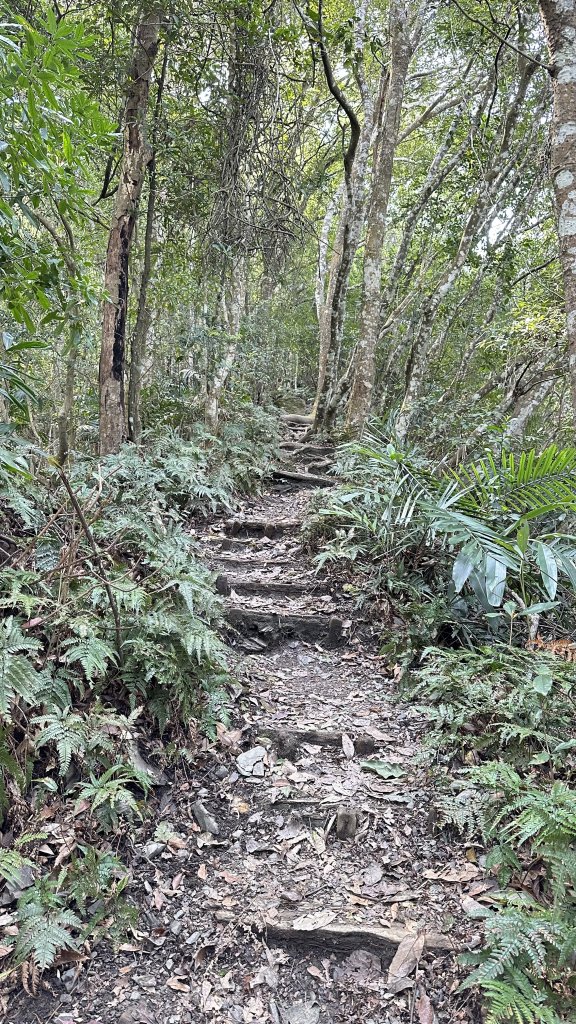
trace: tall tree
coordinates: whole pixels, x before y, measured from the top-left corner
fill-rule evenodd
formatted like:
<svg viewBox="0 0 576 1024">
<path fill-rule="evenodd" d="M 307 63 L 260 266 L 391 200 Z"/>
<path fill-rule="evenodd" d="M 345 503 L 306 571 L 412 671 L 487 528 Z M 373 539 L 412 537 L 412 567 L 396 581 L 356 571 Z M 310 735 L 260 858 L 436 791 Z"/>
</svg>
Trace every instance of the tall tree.
<svg viewBox="0 0 576 1024">
<path fill-rule="evenodd" d="M 126 434 L 124 389 L 125 349 L 129 286 L 129 260 L 139 200 L 147 167 L 153 154 L 145 139 L 145 129 L 152 72 L 158 49 L 162 11 L 155 3 L 144 9 L 136 33 L 128 84 L 123 123 L 123 151 L 107 249 L 104 282 L 106 293 L 104 302 L 99 374 L 100 396 L 100 420 L 99 441 L 100 453 L 104 455 L 118 450 Z"/>
<path fill-rule="evenodd" d="M 402 0 L 392 0 L 389 13 L 390 55 L 390 66 L 384 113 L 373 164 L 371 193 L 368 211 L 363 268 L 363 292 L 358 343 L 354 363 L 354 375 L 348 410 L 348 424 L 357 430 L 362 427 L 370 411 L 376 368 L 376 352 L 380 329 L 382 259 L 388 204 L 392 181 L 394 158 L 399 134 L 405 85 L 411 57 L 417 44 L 422 22 L 423 8 L 417 13 L 415 24 L 411 24 L 410 10 Z"/>
<path fill-rule="evenodd" d="M 576 420 L 576 3 L 572 0 L 540 0 L 540 8 L 547 35 L 552 62 L 552 79 L 554 103 L 551 156 L 551 172 L 556 206 L 560 252 L 564 283 L 569 371 L 573 412 Z"/>
</svg>

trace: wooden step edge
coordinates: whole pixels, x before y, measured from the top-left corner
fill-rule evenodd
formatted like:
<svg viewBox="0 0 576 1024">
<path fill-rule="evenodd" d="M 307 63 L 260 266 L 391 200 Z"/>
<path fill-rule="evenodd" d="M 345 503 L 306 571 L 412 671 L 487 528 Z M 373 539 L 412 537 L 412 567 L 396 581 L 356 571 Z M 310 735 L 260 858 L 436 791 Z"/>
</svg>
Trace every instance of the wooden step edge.
<svg viewBox="0 0 576 1024">
<path fill-rule="evenodd" d="M 239 630 L 243 628 L 260 633 L 277 643 L 287 636 L 293 636 L 307 640 L 323 640 L 328 647 L 336 646 L 345 641 L 343 621 L 336 616 L 327 614 L 298 614 L 280 611 L 264 612 L 257 610 L 228 605 L 225 609 L 225 616 L 230 625 Z"/>
<path fill-rule="evenodd" d="M 408 938 L 416 939 L 419 933 L 403 926 L 392 923 L 382 926 L 367 923 L 334 921 L 317 927 L 307 928 L 294 927 L 294 919 L 264 915 L 253 920 L 251 924 L 252 929 L 270 940 L 285 943 L 293 943 L 317 946 L 345 952 L 356 949 L 367 949 L 378 954 L 388 963 L 392 960 L 401 942 Z M 425 949 L 433 953 L 445 953 L 454 952 L 461 947 L 449 936 L 430 930 L 424 930 Z"/>
<path fill-rule="evenodd" d="M 342 748 L 342 742 L 343 730 L 331 730 L 311 728 L 300 728 L 287 726 L 259 725 L 256 730 L 258 735 L 270 739 L 276 747 L 279 755 L 283 757 L 289 756 L 303 743 L 309 743 L 315 745 Z M 346 734 L 353 741 L 356 755 L 362 755 L 372 753 L 386 744 L 386 740 L 377 740 L 368 734 L 356 731 L 352 728 Z"/>
<path fill-rule="evenodd" d="M 336 478 L 302 472 L 291 471 L 278 468 L 272 471 L 272 478 L 279 480 L 287 480 L 303 484 L 310 487 L 323 488 L 334 487 L 338 482 Z"/>
<path fill-rule="evenodd" d="M 288 520 L 272 521 L 264 519 L 250 518 L 235 518 L 227 520 L 224 524 L 224 529 L 227 534 L 233 536 L 243 531 L 251 533 L 261 533 L 268 537 L 275 537 L 290 531 L 301 532 L 303 525 L 303 520 Z"/>
<path fill-rule="evenodd" d="M 316 588 L 302 583 L 284 582 L 277 580 L 258 580 L 240 579 L 224 574 L 219 574 L 216 579 L 215 584 L 217 592 L 225 596 L 229 596 L 231 592 L 251 594 L 278 594 L 286 596 L 300 597 L 308 594 L 316 596 L 321 595 L 332 596 L 326 589 Z"/>
</svg>

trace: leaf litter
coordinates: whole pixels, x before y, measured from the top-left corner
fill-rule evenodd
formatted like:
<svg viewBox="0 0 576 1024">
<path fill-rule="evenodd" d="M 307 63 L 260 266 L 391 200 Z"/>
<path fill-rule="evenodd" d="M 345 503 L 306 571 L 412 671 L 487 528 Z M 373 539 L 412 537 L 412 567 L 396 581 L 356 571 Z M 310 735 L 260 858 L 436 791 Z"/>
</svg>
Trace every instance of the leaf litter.
<svg viewBox="0 0 576 1024">
<path fill-rule="evenodd" d="M 450 951 L 437 952 L 426 945 L 426 936 L 448 932 L 458 950 L 479 943 L 478 926 L 468 914 L 482 876 L 481 868 L 430 826 L 431 794 L 424 769 L 415 760 L 424 723 L 415 711 L 395 704 L 390 670 L 368 636 L 361 642 L 352 636 L 346 649 L 327 650 L 312 642 L 287 637 L 281 645 L 246 654 L 239 644 L 236 672 L 241 684 L 233 725 L 216 727 L 216 739 L 197 746 L 193 770 L 178 770 L 169 790 L 150 797 L 153 813 L 131 833 L 132 900 L 139 906 L 139 918 L 127 940 L 112 951 L 103 940 L 87 951 L 85 960 L 48 978 L 33 1006 L 34 1019 L 70 1011 L 74 1024 L 198 1024 L 207 1020 L 225 1024 L 349 1024 L 385 1020 L 389 1024 L 470 1024 L 478 1019 L 472 1002 L 456 995 L 460 971 Z M 264 550 L 269 566 L 277 556 L 293 580 L 308 578 L 311 568 L 294 535 L 275 541 L 260 537 L 244 546 L 242 556 L 254 560 L 253 582 Z M 293 520 L 296 506 L 303 513 L 311 495 L 295 492 L 256 499 L 245 507 L 252 516 Z M 270 729 L 307 737 L 285 755 L 274 741 L 257 742 Z M 30 1000 L 17 996 L 10 1009 L 10 1024 L 30 1024 Z M 336 822 L 340 809 L 348 807 L 356 823 L 350 838 L 337 838 Z M 404 936 L 391 948 L 371 948 L 369 938 L 384 928 Z M 316 580 L 315 607 L 336 607 L 344 619 L 350 606 L 332 587 L 329 602 L 322 602 Z M 261 921 L 277 922 L 276 935 L 288 918 L 291 938 L 272 939 Z M 329 934 L 343 928 L 354 948 L 335 946 Z M 374 756 L 359 761 L 362 737 L 369 737 L 375 746 Z M 73 844 L 76 826 L 70 826 L 67 843 Z M 339 737 L 338 743 L 325 743 L 326 734 Z M 238 600 L 250 605 L 238 586 Z"/>
</svg>

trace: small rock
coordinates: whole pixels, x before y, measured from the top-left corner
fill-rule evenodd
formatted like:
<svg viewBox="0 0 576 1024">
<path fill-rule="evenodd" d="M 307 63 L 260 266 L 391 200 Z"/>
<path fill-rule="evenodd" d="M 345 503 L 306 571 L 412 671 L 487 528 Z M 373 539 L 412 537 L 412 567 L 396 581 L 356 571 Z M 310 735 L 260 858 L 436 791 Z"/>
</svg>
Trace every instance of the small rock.
<svg viewBox="0 0 576 1024">
<path fill-rule="evenodd" d="M 229 910 L 217 910 L 214 914 L 215 920 L 219 922 L 226 923 L 231 922 L 235 920 L 235 915 Z"/>
<path fill-rule="evenodd" d="M 236 759 L 236 764 L 240 773 L 244 776 L 253 775 L 259 777 L 264 776 L 264 762 L 267 752 L 265 747 L 259 745 L 241 753 Z"/>
<path fill-rule="evenodd" d="M 221 780 L 227 778 L 228 774 L 228 769 L 223 765 L 219 765 L 216 769 L 214 773 L 215 777 Z"/>
<path fill-rule="evenodd" d="M 137 983 L 139 987 L 145 990 L 152 990 L 156 988 L 156 977 L 148 975 L 143 976 L 139 976 L 134 979 Z"/>
<path fill-rule="evenodd" d="M 357 828 L 357 813 L 353 808 L 341 805 L 338 809 L 336 824 L 336 831 L 338 839 L 343 839 L 354 838 Z"/>
<path fill-rule="evenodd" d="M 36 873 L 32 865 L 24 864 L 21 867 L 12 873 L 10 879 L 6 882 L 6 886 L 10 893 L 14 897 L 19 897 L 25 889 L 29 888 L 34 884 Z"/>
<path fill-rule="evenodd" d="M 152 859 L 160 855 L 166 848 L 166 844 L 164 843 L 152 841 L 144 845 L 142 851 L 144 856 L 149 859 Z"/>
<path fill-rule="evenodd" d="M 169 930 L 174 936 L 178 936 L 182 931 L 183 927 L 183 922 L 180 920 L 173 920 L 169 927 Z"/>
<path fill-rule="evenodd" d="M 300 1002 L 280 1010 L 282 1021 L 286 1024 L 315 1024 L 319 1020 L 320 1012 L 320 1007 L 316 1002 L 309 1003 Z"/>
<path fill-rule="evenodd" d="M 215 835 L 219 835 L 219 826 L 216 820 L 210 813 L 204 805 L 201 800 L 197 800 L 192 805 L 192 811 L 197 822 L 202 831 Z"/>
</svg>

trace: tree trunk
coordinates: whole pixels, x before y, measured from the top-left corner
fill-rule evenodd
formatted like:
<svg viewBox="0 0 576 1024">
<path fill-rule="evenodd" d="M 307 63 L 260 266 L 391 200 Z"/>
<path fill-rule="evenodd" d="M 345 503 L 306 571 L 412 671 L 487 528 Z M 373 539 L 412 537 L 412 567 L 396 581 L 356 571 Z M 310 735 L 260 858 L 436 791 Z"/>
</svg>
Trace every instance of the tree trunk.
<svg viewBox="0 0 576 1024">
<path fill-rule="evenodd" d="M 142 431 L 141 405 L 142 369 L 146 355 L 147 341 L 151 317 L 147 300 L 149 283 L 152 270 L 152 250 L 157 189 L 156 156 L 157 132 L 168 60 L 168 48 L 167 43 L 164 48 L 163 63 L 157 90 L 151 139 L 151 147 L 152 153 L 149 165 L 149 187 L 144 244 L 143 262 L 138 300 L 137 317 L 132 340 L 128 400 L 128 438 L 138 445 L 141 441 Z"/>
<path fill-rule="evenodd" d="M 517 400 L 513 408 L 511 417 L 503 433 L 504 439 L 522 442 L 528 421 L 538 410 L 551 391 L 555 382 L 554 377 L 543 381 L 532 390 L 520 396 Z"/>
<path fill-rule="evenodd" d="M 70 329 L 69 346 L 65 362 L 66 369 L 64 385 L 64 391 L 61 408 L 58 418 L 58 448 L 57 459 L 60 466 L 64 466 L 68 460 L 70 452 L 75 447 L 74 401 L 75 397 L 76 369 L 78 356 L 78 350 L 80 310 L 79 305 L 74 303 L 74 319 Z"/>
<path fill-rule="evenodd" d="M 100 395 L 100 453 L 104 455 L 118 451 L 125 436 L 124 372 L 125 366 L 125 345 L 129 282 L 129 259 L 139 200 L 147 166 L 153 154 L 145 140 L 145 125 L 152 71 L 158 48 L 160 25 L 160 9 L 155 6 L 145 10 L 137 30 L 130 74 L 124 119 L 122 160 L 107 250 L 104 281 L 106 296 L 104 303 L 99 375 Z"/>
<path fill-rule="evenodd" d="M 539 5 L 547 35 L 553 66 L 552 76 L 554 103 L 554 115 L 552 137 L 551 171 L 557 215 L 560 255 L 563 274 L 565 298 L 569 372 L 573 414 L 576 419 L 576 5 L 573 0 L 541 0 Z"/>
<path fill-rule="evenodd" d="M 221 396 L 235 362 L 240 339 L 239 335 L 242 316 L 246 301 L 247 289 L 247 267 L 245 258 L 239 258 L 232 270 L 229 284 L 222 296 L 222 314 L 225 328 L 228 335 L 228 341 L 225 352 L 220 364 L 207 388 L 205 403 L 205 424 L 210 433 L 216 433 L 218 428 Z"/>
<path fill-rule="evenodd" d="M 368 214 L 363 271 L 363 291 L 358 344 L 356 352 L 353 380 L 348 409 L 348 426 L 360 432 L 370 412 L 376 367 L 376 349 L 379 335 L 382 262 L 388 204 L 392 180 L 394 157 L 398 139 L 406 79 L 413 48 L 409 31 L 407 10 L 402 0 L 393 0 L 390 7 L 390 28 L 391 50 L 390 78 L 387 93 L 380 141 L 374 159 L 371 194 Z"/>
</svg>

